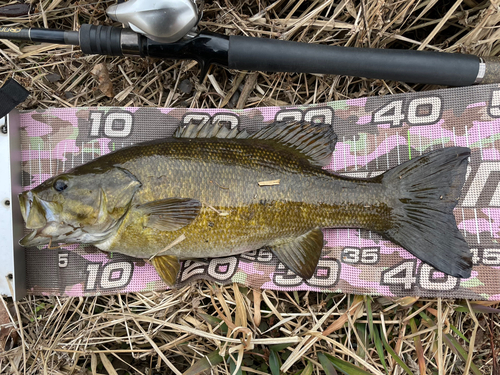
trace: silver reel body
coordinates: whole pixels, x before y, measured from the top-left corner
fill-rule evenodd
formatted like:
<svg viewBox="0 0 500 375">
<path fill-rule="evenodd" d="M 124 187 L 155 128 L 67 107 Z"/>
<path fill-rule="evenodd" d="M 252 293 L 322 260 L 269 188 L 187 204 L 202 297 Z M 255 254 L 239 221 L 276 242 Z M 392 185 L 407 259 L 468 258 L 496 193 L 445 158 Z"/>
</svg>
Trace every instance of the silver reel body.
<svg viewBox="0 0 500 375">
<path fill-rule="evenodd" d="M 107 13 L 111 19 L 122 23 L 134 31 L 160 43 L 173 43 L 183 38 L 196 28 L 199 18 L 198 8 L 194 1 L 190 0 L 129 0 L 129 1 L 111 6 L 107 9 Z"/>
</svg>

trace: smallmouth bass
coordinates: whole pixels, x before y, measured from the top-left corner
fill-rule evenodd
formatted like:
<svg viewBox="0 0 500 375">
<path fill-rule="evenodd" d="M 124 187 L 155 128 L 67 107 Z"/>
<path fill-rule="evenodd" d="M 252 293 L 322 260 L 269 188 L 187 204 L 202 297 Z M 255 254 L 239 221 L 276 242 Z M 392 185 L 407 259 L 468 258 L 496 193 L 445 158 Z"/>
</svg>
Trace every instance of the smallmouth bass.
<svg viewBox="0 0 500 375">
<path fill-rule="evenodd" d="M 167 285 L 174 285 L 179 269 L 179 260 L 228 256 L 267 247 L 295 273 L 306 279 L 312 277 L 323 247 L 323 228 L 335 227 L 368 229 L 401 246 L 423 261 L 449 275 L 465 278 L 471 275 L 472 255 L 456 224 L 453 212 L 465 180 L 466 169 L 470 152 L 469 148 L 451 147 L 434 151 L 408 161 L 374 178 L 356 179 L 336 175 L 321 168 L 330 162 L 337 138 L 330 126 L 298 122 L 280 122 L 249 135 L 246 131 L 230 130 L 218 124 L 190 125 L 178 129 L 173 137 L 139 144 L 113 152 L 47 180 L 35 188 L 19 195 L 22 214 L 30 233 L 19 242 L 25 247 L 56 243 L 90 243 L 104 251 L 118 252 L 135 257 L 149 259 Z"/>
</svg>

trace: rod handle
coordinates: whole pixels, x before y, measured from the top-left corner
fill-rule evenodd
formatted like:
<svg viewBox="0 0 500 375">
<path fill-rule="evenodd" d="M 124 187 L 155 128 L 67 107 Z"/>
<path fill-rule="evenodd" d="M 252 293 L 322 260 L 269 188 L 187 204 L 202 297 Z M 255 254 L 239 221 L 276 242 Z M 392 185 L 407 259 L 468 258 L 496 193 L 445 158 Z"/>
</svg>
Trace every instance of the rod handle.
<svg viewBox="0 0 500 375">
<path fill-rule="evenodd" d="M 480 59 L 475 55 L 456 54 L 424 51 L 379 49 L 346 47 L 312 44 L 270 39 L 255 38 L 239 36 L 231 36 L 229 44 L 229 68 L 233 69 L 306 73 L 333 74 L 419 83 L 435 84 L 453 86 L 463 86 L 475 84 L 480 66 Z"/>
</svg>

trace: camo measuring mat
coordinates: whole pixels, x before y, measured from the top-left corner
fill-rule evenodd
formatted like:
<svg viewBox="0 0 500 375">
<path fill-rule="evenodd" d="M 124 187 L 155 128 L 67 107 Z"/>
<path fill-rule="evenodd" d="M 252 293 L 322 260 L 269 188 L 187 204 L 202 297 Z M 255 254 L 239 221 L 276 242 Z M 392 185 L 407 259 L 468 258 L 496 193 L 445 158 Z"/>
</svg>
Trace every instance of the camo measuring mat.
<svg viewBox="0 0 500 375">
<path fill-rule="evenodd" d="M 253 132 L 276 120 L 293 119 L 327 123 L 332 125 L 339 139 L 329 169 L 337 173 L 355 177 L 375 176 L 420 154 L 439 148 L 451 146 L 468 146 L 472 152 L 467 178 L 455 215 L 458 226 L 472 250 L 474 267 L 470 279 L 457 279 L 436 271 L 401 248 L 368 231 L 348 229 L 325 229 L 326 245 L 314 276 L 306 281 L 292 273 L 269 251 L 261 250 L 230 257 L 201 261 L 183 261 L 178 283 L 184 284 L 196 279 L 203 278 L 222 283 L 238 282 L 253 287 L 282 290 L 302 290 L 395 296 L 413 295 L 418 296 L 500 300 L 500 104 L 500 85 L 487 85 L 425 92 L 356 99 L 299 107 L 268 107 L 243 110 L 144 108 L 73 108 L 26 112 L 21 115 L 23 166 L 23 184 L 28 190 L 52 176 L 111 151 L 143 141 L 170 136 L 179 125 L 191 122 L 221 121 L 230 127 L 236 127 Z M 144 260 L 131 258 L 120 254 L 106 254 L 90 246 L 68 245 L 58 249 L 34 248 L 27 250 L 27 282 L 30 293 L 77 296 L 166 289 L 154 268 Z"/>
</svg>

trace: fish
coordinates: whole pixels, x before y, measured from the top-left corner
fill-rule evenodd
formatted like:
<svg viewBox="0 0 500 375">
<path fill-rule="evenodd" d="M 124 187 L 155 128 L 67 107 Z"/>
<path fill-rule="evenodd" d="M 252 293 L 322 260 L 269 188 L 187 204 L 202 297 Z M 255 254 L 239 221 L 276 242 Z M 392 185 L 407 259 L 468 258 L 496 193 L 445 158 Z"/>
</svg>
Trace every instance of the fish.
<svg viewBox="0 0 500 375">
<path fill-rule="evenodd" d="M 459 199 L 466 174 L 470 149 L 463 147 L 449 147 L 435 150 L 409 160 L 373 178 L 351 178 L 333 173 L 323 168 L 331 162 L 337 138 L 332 126 L 300 121 L 277 122 L 251 134 L 237 128 L 229 129 L 221 123 L 191 124 L 178 128 L 172 137 L 141 143 L 109 153 L 47 180 L 36 187 L 19 195 L 21 211 L 29 233 L 19 241 L 21 245 L 27 247 L 59 243 L 89 243 L 106 252 L 116 252 L 150 261 L 167 285 L 175 285 L 182 260 L 229 256 L 263 248 L 268 249 L 293 272 L 305 279 L 312 278 L 325 243 L 322 228 L 361 228 L 375 232 L 442 272 L 455 277 L 468 278 L 471 274 L 472 254 L 457 226 L 453 211 Z"/>
</svg>

